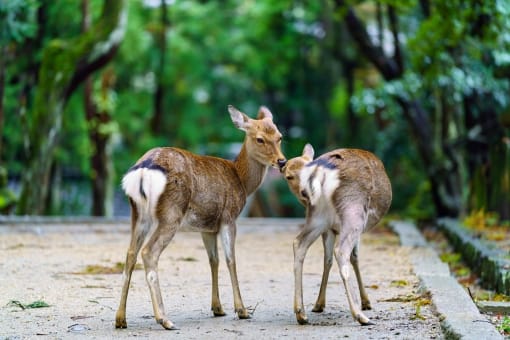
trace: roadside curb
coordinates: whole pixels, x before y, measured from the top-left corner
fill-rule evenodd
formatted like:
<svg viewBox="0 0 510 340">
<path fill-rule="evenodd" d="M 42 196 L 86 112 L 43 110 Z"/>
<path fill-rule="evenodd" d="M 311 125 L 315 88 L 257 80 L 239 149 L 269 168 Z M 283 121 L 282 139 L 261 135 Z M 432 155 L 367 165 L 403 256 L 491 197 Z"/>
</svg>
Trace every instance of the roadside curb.
<svg viewBox="0 0 510 340">
<path fill-rule="evenodd" d="M 510 260 L 504 256 L 508 255 L 500 250 L 491 246 L 489 242 L 474 238 L 469 230 L 465 228 L 456 220 L 444 218 L 439 220 L 438 224 L 440 228 L 447 236 L 450 242 L 457 251 L 461 253 L 463 258 L 480 277 L 482 286 L 489 289 L 492 289 L 501 294 L 510 295 Z"/>
<path fill-rule="evenodd" d="M 420 280 L 421 288 L 431 293 L 433 304 L 441 319 L 441 326 L 446 339 L 483 339 L 504 339 L 492 324 L 481 314 L 474 303 L 462 287 L 450 273 L 448 266 L 440 260 L 435 251 L 427 245 L 426 241 L 413 223 L 401 221 L 392 221 L 389 226 L 399 235 L 402 246 L 412 248 L 410 256 L 414 271 Z"/>
</svg>

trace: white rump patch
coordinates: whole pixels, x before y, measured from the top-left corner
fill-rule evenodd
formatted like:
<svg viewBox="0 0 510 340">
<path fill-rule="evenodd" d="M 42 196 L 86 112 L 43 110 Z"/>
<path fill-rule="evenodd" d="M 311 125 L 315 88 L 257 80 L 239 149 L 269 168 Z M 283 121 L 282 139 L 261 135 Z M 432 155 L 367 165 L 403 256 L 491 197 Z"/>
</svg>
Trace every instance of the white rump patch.
<svg viewBox="0 0 510 340">
<path fill-rule="evenodd" d="M 122 188 L 126 194 L 129 197 L 136 202 L 141 202 L 142 198 L 140 192 L 140 179 L 143 172 L 141 171 L 144 169 L 138 169 L 128 173 L 123 177 L 122 182 Z"/>
<path fill-rule="evenodd" d="M 324 174 L 324 182 L 322 186 L 324 196 L 330 200 L 335 190 L 339 187 L 340 183 L 339 175 L 337 170 L 336 170 L 324 168 L 321 169 Z"/>
<path fill-rule="evenodd" d="M 144 168 L 140 168 L 126 174 L 122 180 L 122 187 L 126 194 L 138 205 L 144 206 L 143 202 L 150 207 L 155 207 L 161 194 L 162 194 L 165 188 L 167 180 L 165 174 L 158 170 Z M 144 197 L 141 191 L 143 191 Z"/>
<path fill-rule="evenodd" d="M 340 181 L 338 174 L 338 170 L 332 169 L 314 165 L 316 166 L 307 166 L 300 172 L 300 191 L 304 191 L 308 194 L 311 205 L 316 206 L 322 198 L 331 203 L 331 198 L 335 190 L 339 187 Z"/>
</svg>

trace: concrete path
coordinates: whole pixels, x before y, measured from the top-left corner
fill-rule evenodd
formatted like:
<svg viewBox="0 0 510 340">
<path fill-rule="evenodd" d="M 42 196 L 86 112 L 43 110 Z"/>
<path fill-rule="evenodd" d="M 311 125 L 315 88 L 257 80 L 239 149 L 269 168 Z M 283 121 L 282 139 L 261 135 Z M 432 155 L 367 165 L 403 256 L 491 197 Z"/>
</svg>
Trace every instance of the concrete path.
<svg viewBox="0 0 510 340">
<path fill-rule="evenodd" d="M 470 339 L 477 340 L 500 339 L 504 338 L 496 330 L 492 324 L 488 322 L 486 317 L 481 314 L 475 304 L 463 288 L 450 273 L 448 265 L 442 262 L 432 248 L 428 247 L 426 241 L 412 223 L 399 221 L 391 223 L 392 228 L 400 237 L 402 246 L 412 248 L 410 258 L 415 273 L 420 280 L 422 289 L 431 292 L 433 304 L 441 320 L 442 330 L 446 338 L 457 339 Z"/>
<path fill-rule="evenodd" d="M 84 274 L 89 268 L 113 268 L 124 260 L 129 238 L 129 225 L 125 222 L 100 221 L 73 223 L 53 221 L 49 224 L 25 222 L 12 224 L 4 220 L 0 226 L 0 339 L 83 338 L 91 339 L 158 338 L 202 339 L 207 338 L 238 339 L 339 339 L 441 339 L 445 338 L 482 339 L 502 338 L 481 314 L 456 322 L 458 315 L 468 309 L 458 303 L 468 302 L 462 289 L 441 290 L 449 276 L 444 270 L 444 265 L 433 260 L 437 256 L 422 244 L 408 244 L 405 235 L 413 227 L 403 224 L 395 228 L 402 235 L 401 239 L 382 227 L 364 235 L 360 253 L 363 279 L 374 308 L 366 313 L 376 325 L 361 327 L 351 317 L 336 264 L 331 272 L 325 312 L 319 314 L 311 312 L 320 284 L 323 259 L 321 241 L 316 242 L 309 250 L 304 269 L 304 301 L 311 325 L 301 326 L 296 323 L 293 312 L 293 266 L 292 243 L 302 221 L 289 219 L 241 219 L 239 223 L 236 247 L 239 280 L 244 302 L 253 312 L 251 320 L 238 320 L 234 315 L 230 279 L 224 261 L 220 263 L 220 295 L 227 317 L 214 318 L 210 310 L 210 272 L 207 257 L 199 233 L 179 233 L 162 255 L 159 264 L 160 281 L 167 314 L 180 329 L 176 331 L 166 331 L 154 321 L 149 293 L 142 270 L 135 271 L 128 300 L 127 315 L 128 328 L 120 331 L 113 327 L 122 281 L 121 274 Z M 49 303 L 47 308 L 23 309 L 9 302 L 16 301 L 26 304 L 40 300 Z M 463 333 L 457 330 L 470 323 L 476 326 Z M 432 299 L 426 293 L 427 289 L 432 292 Z"/>
</svg>

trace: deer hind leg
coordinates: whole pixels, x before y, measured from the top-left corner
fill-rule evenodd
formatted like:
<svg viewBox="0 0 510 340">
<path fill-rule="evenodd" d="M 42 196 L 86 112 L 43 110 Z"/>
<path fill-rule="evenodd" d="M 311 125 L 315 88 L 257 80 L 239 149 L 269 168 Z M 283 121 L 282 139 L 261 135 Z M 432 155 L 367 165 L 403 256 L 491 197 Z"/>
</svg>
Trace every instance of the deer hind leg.
<svg viewBox="0 0 510 340">
<path fill-rule="evenodd" d="M 307 252 L 312 243 L 321 235 L 321 229 L 315 228 L 310 224 L 306 224 L 303 230 L 297 236 L 293 243 L 294 259 L 294 277 L 295 281 L 294 304 L 294 311 L 296 315 L 297 322 L 302 325 L 309 323 L 306 314 L 303 302 L 303 287 L 302 289 L 303 265 Z"/>
<path fill-rule="evenodd" d="M 350 257 L 350 261 L 353 267 L 357 280 L 360 293 L 361 303 L 362 310 L 371 310 L 371 304 L 369 300 L 368 295 L 365 290 L 365 288 L 363 284 L 358 261 L 359 247 L 360 241 L 358 240 L 352 252 Z"/>
<path fill-rule="evenodd" d="M 217 233 L 201 233 L 203 242 L 207 252 L 211 269 L 212 289 L 211 309 L 213 312 L 214 316 L 222 316 L 226 315 L 222 307 L 219 296 L 218 279 L 218 273 L 219 261 L 217 243 Z"/>
<path fill-rule="evenodd" d="M 335 239 L 335 235 L 330 229 L 322 234 L 322 238 L 324 253 L 324 265 L 322 279 L 318 297 L 316 302 L 312 311 L 318 313 L 323 312 L 326 304 L 326 289 L 328 281 L 330 271 L 332 266 L 333 260 L 333 252 Z"/>
<path fill-rule="evenodd" d="M 131 209 L 131 222 L 132 226 L 131 231 L 131 240 L 127 252 L 123 278 L 123 285 L 119 307 L 116 314 L 116 322 L 115 324 L 116 328 L 127 328 L 126 315 L 126 307 L 127 299 L 132 273 L 134 269 L 139 251 L 142 246 L 150 226 L 150 221 L 146 220 L 140 221 L 138 211 L 135 204 L 130 199 Z"/>
<path fill-rule="evenodd" d="M 235 311 L 240 319 L 246 319 L 250 318 L 249 312 L 244 306 L 241 296 L 237 275 L 235 255 L 236 224 L 231 224 L 229 225 L 222 225 L 220 229 L 220 234 L 226 259 L 227 266 L 229 271 L 233 291 L 234 301 L 234 305 Z"/>
<path fill-rule="evenodd" d="M 142 250 L 142 257 L 144 264 L 146 274 L 146 278 L 149 288 L 155 317 L 156 321 L 166 329 L 172 330 L 177 329 L 171 321 L 166 316 L 162 299 L 157 268 L 159 258 L 162 252 L 167 246 L 174 236 L 176 232 L 178 224 L 176 220 L 171 223 L 162 219 L 161 218 L 154 232 Z"/>
<path fill-rule="evenodd" d="M 349 305 L 352 316 L 362 325 L 368 325 L 373 324 L 368 317 L 363 314 L 361 307 L 357 298 L 357 294 L 354 294 L 355 290 L 354 284 L 352 277 L 351 264 L 349 260 L 355 246 L 359 239 L 365 223 L 362 214 L 355 211 L 351 211 L 346 213 L 342 220 L 340 231 L 335 247 L 335 255 L 340 271 L 341 276 L 344 284 Z"/>
</svg>

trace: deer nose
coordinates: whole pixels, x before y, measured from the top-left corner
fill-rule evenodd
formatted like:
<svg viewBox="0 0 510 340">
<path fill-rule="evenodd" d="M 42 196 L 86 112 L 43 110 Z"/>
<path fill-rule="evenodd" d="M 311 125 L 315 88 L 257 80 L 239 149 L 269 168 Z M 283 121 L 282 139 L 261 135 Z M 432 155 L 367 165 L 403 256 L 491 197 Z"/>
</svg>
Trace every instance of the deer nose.
<svg viewBox="0 0 510 340">
<path fill-rule="evenodd" d="M 287 161 L 286 159 L 279 159 L 278 158 L 277 163 L 280 169 L 282 169 L 285 165 Z"/>
</svg>

